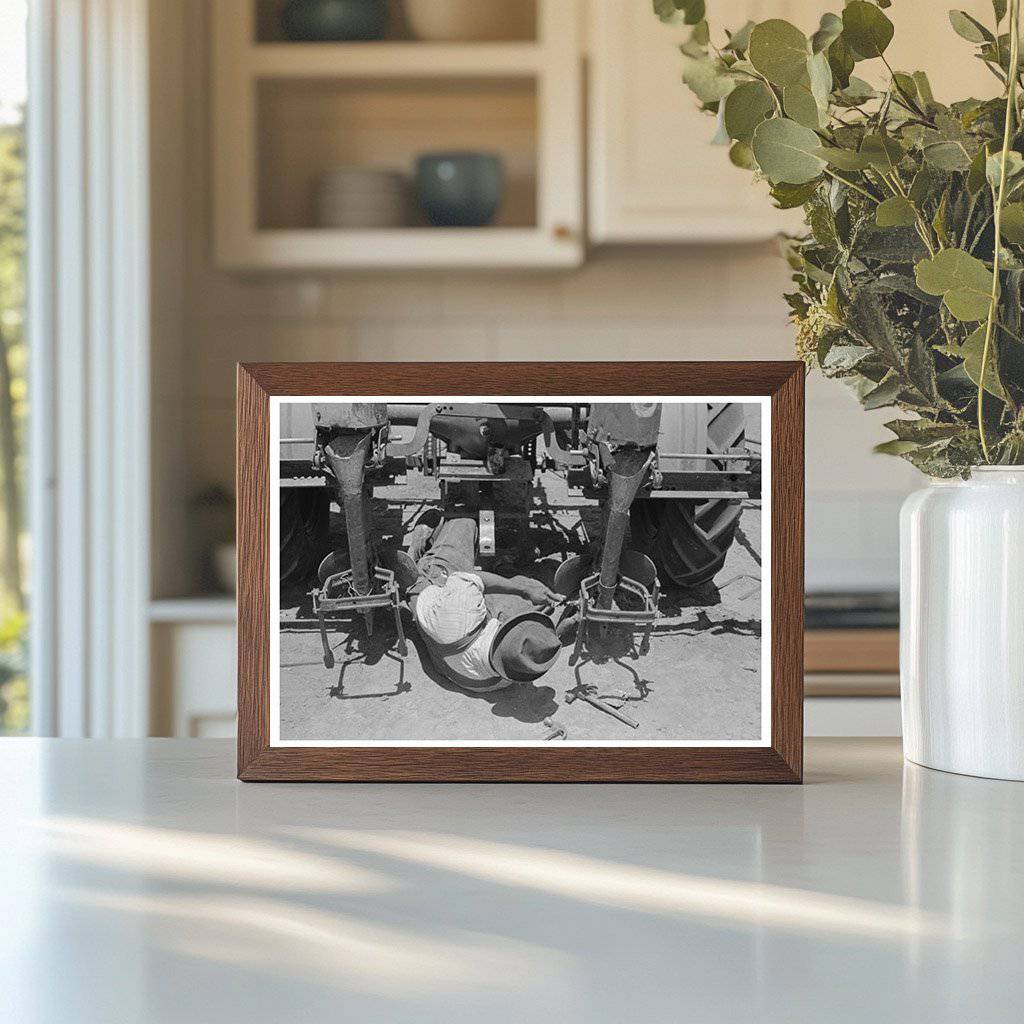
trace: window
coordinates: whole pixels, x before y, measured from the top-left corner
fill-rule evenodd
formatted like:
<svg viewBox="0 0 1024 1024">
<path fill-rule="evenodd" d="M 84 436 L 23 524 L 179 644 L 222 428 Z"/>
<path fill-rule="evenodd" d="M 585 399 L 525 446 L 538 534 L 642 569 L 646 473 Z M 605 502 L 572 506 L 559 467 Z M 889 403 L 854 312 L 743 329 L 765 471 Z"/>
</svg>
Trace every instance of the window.
<svg viewBox="0 0 1024 1024">
<path fill-rule="evenodd" d="M 26 29 L 27 4 L 22 0 L 0 0 L 0 734 L 24 733 L 29 727 L 29 696 L 26 666 L 27 626 L 25 582 L 29 548 L 25 519 L 25 474 L 24 441 L 27 409 L 25 324 L 25 253 L 26 249 L 25 192 Z"/>
</svg>

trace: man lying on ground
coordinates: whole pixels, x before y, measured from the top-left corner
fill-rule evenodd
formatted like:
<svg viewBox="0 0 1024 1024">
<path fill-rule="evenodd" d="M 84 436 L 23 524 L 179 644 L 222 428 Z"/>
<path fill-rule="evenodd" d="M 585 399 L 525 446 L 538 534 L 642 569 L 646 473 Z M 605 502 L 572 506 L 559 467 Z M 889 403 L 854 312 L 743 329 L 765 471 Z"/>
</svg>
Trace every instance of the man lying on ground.
<svg viewBox="0 0 1024 1024">
<path fill-rule="evenodd" d="M 521 575 L 509 578 L 476 569 L 477 524 L 474 518 L 469 516 L 444 519 L 434 526 L 421 521 L 410 534 L 409 554 L 398 553 L 395 572 L 399 587 L 407 596 L 435 668 L 451 681 L 469 692 L 483 693 L 498 690 L 518 682 L 533 682 L 550 669 L 557 659 L 561 646 L 548 613 L 564 600 L 541 582 Z"/>
</svg>

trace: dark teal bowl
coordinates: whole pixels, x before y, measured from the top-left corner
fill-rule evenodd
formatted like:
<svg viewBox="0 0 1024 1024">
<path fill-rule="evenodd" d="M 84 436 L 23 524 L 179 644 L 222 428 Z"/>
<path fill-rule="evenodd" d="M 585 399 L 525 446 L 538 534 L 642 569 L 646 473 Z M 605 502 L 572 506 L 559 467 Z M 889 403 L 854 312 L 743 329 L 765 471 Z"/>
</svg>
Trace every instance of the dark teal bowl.
<svg viewBox="0 0 1024 1024">
<path fill-rule="evenodd" d="M 502 159 L 494 154 L 475 152 L 442 152 L 425 154 L 418 158 L 416 169 L 416 190 L 420 205 L 432 224 L 443 227 L 476 227 L 488 225 L 496 214 L 504 193 L 504 171 Z"/>
<path fill-rule="evenodd" d="M 284 33 L 289 40 L 308 42 L 362 41 L 378 40 L 383 37 L 387 27 L 387 0 L 288 0 L 282 11 L 281 20 Z"/>
</svg>

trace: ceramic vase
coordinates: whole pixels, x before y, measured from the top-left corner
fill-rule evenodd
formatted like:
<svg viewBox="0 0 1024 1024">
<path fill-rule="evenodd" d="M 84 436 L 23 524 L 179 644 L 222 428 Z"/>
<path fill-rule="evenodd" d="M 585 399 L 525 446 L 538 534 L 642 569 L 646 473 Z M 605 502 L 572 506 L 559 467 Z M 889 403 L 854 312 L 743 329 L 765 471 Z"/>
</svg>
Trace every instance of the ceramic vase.
<svg viewBox="0 0 1024 1024">
<path fill-rule="evenodd" d="M 969 480 L 936 481 L 908 497 L 901 512 L 901 593 L 900 664 L 904 751 L 907 759 L 922 765 L 955 773 L 1024 781 L 1024 467 L 977 467 Z"/>
</svg>

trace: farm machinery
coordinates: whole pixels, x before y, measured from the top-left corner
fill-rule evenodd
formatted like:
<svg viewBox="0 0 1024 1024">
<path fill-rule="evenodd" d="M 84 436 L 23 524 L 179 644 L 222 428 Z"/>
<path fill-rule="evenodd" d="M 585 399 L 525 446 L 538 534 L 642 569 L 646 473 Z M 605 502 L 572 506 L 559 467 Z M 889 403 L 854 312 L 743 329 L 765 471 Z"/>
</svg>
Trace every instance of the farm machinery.
<svg viewBox="0 0 1024 1024">
<path fill-rule="evenodd" d="M 442 507 L 457 503 L 477 515 L 481 561 L 497 555 L 496 515 L 513 519 L 520 538 L 525 537 L 533 486 L 548 470 L 563 475 L 569 490 L 599 503 L 602 525 L 581 554 L 566 559 L 557 570 L 554 588 L 580 605 L 581 619 L 575 654 L 577 658 L 590 626 L 627 628 L 642 635 L 638 653 L 645 653 L 655 621 L 660 585 L 693 587 L 709 581 L 721 569 L 736 532 L 742 499 L 760 499 L 760 455 L 745 441 L 745 409 L 738 403 L 569 403 L 561 405 L 439 402 L 415 405 L 368 403 L 283 404 L 281 408 L 281 463 L 280 563 L 282 586 L 319 580 L 311 596 L 323 639 L 325 663 L 332 664 L 326 620 L 362 613 L 371 632 L 375 610 L 388 609 L 394 617 L 399 653 L 405 651 L 394 575 L 377 561 L 371 501 L 374 488 L 407 480 L 410 475 L 435 480 Z M 348 554 L 328 553 L 327 522 L 332 500 L 344 514 Z"/>
</svg>

